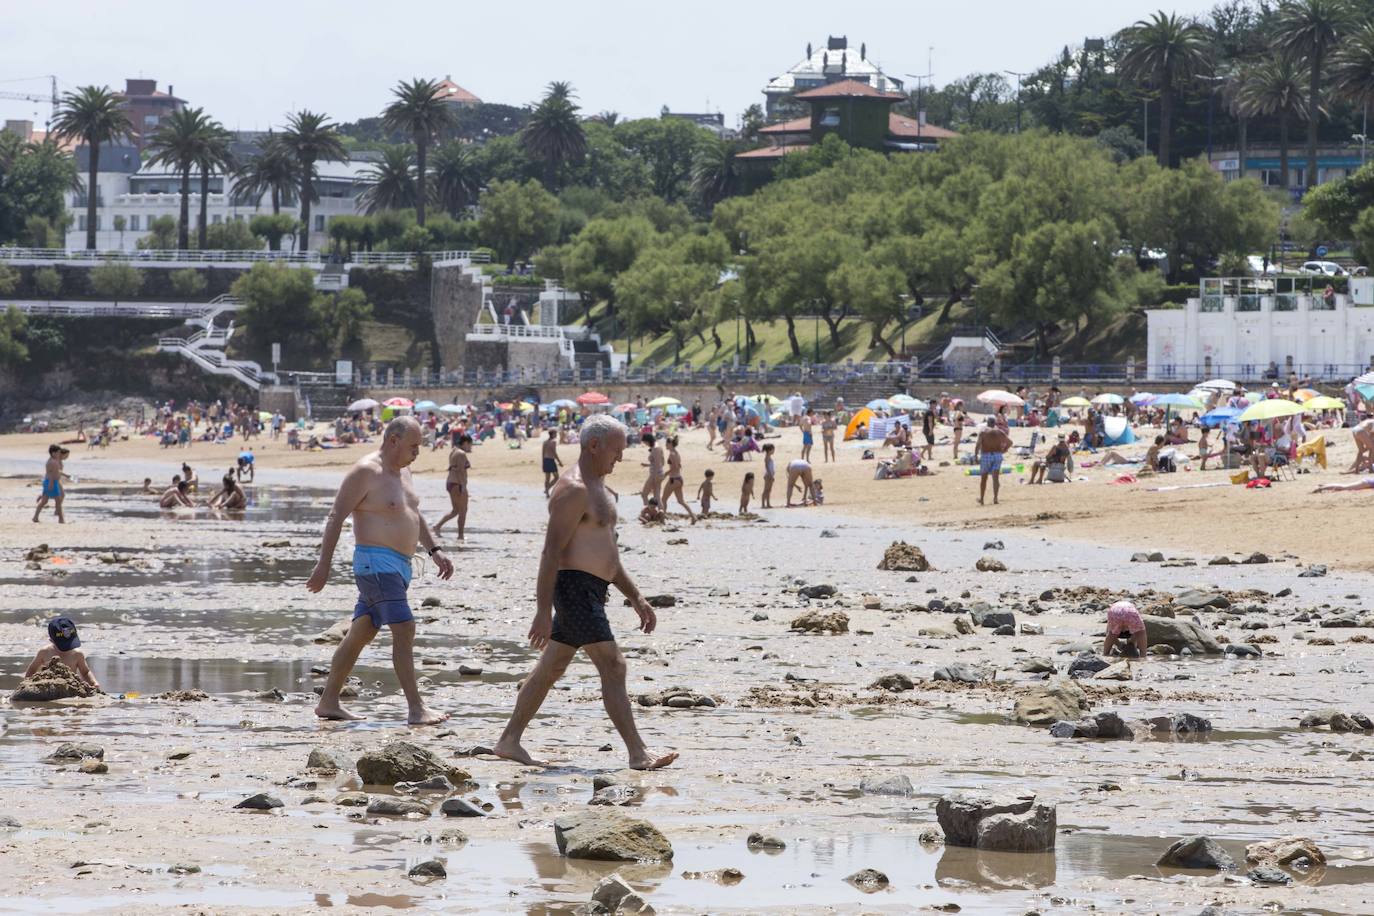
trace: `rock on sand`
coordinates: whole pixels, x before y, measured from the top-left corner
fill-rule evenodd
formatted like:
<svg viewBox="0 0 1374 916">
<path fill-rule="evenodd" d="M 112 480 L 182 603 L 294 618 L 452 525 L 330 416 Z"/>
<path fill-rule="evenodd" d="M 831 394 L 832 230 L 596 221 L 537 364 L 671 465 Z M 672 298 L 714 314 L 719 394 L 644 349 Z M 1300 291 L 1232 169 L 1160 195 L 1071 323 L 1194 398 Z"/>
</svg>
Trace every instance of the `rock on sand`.
<svg viewBox="0 0 1374 916">
<path fill-rule="evenodd" d="M 1017 698 L 1013 711 L 1013 719 L 1019 723 L 1034 725 L 1048 725 L 1063 720 L 1076 720 L 1090 705 L 1087 695 L 1081 687 L 1066 678 L 1057 678 L 1044 685 L 1032 688 Z"/>
<path fill-rule="evenodd" d="M 1188 621 L 1150 616 L 1144 616 L 1143 620 L 1145 624 L 1148 646 L 1167 645 L 1176 653 L 1180 653 L 1186 648 L 1193 654 L 1222 654 L 1223 650 L 1220 644 L 1208 633 L 1198 626 Z"/>
<path fill-rule="evenodd" d="M 791 629 L 809 633 L 848 633 L 849 617 L 841 611 L 822 612 L 818 611 L 809 611 L 794 619 L 791 624 Z"/>
<path fill-rule="evenodd" d="M 573 858 L 609 861 L 665 860 L 673 858 L 673 849 L 666 837 L 651 824 L 646 821 L 627 817 L 612 810 L 600 808 L 593 812 L 573 814 L 557 818 L 554 823 L 555 837 L 560 854 Z"/>
<path fill-rule="evenodd" d="M 893 543 L 887 548 L 881 561 L 878 565 L 878 570 L 917 572 L 929 571 L 931 567 L 929 562 L 920 548 L 901 541 Z"/>
<path fill-rule="evenodd" d="M 1169 847 L 1157 862 L 1158 866 L 1191 869 L 1230 870 L 1236 867 L 1235 859 L 1210 837 L 1194 836 L 1177 841 Z"/>
<path fill-rule="evenodd" d="M 470 774 L 445 762 L 431 751 L 411 742 L 394 741 L 378 749 L 370 750 L 358 758 L 357 765 L 358 774 L 365 785 L 392 785 L 396 783 L 421 781 L 436 775 L 447 776 L 455 785 L 470 780 Z"/>
<path fill-rule="evenodd" d="M 1040 852 L 1054 849 L 1057 823 L 1055 805 L 1038 802 L 1034 796 L 996 796 L 979 792 L 957 792 L 943 796 L 937 803 L 936 814 L 947 844 L 996 851 L 1025 852 Z"/>
</svg>

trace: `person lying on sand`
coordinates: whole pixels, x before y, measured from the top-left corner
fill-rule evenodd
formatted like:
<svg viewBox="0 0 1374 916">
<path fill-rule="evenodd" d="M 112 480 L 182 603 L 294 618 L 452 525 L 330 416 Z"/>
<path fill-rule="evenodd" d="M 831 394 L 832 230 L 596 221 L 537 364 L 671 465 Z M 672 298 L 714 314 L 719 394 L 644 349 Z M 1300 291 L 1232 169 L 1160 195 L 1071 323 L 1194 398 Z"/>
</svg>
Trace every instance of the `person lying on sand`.
<svg viewBox="0 0 1374 916">
<path fill-rule="evenodd" d="M 1370 477 L 1348 484 L 1325 484 L 1317 487 L 1312 491 L 1316 493 L 1341 492 L 1347 492 L 1368 489 L 1374 489 L 1374 477 Z"/>
</svg>

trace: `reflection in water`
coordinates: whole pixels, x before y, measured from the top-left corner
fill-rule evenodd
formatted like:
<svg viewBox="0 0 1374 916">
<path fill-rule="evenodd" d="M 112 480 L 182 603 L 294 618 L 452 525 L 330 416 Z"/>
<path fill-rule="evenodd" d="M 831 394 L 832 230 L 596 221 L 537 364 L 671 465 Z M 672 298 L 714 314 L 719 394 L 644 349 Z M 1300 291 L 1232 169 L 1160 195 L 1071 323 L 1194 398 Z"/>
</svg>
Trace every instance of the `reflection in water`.
<svg viewBox="0 0 1374 916">
<path fill-rule="evenodd" d="M 1035 889 L 1056 883 L 1056 853 L 1024 853 L 992 852 L 962 847 L 946 846 L 935 869 L 936 882 L 945 887 L 956 887 L 967 885 L 992 889 Z"/>
</svg>

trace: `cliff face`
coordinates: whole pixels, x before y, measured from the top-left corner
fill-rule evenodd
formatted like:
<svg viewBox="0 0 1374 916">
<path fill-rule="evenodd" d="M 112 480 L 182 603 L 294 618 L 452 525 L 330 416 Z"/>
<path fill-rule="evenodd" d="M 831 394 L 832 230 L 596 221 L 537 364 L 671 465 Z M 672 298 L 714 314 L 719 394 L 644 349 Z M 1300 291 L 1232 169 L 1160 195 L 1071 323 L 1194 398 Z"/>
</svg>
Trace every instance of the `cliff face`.
<svg viewBox="0 0 1374 916">
<path fill-rule="evenodd" d="M 464 368 L 468 363 L 466 335 L 473 328 L 482 306 L 483 290 L 480 278 L 461 266 L 435 266 L 432 270 L 430 296 L 433 323 L 441 367 L 452 370 Z"/>
</svg>

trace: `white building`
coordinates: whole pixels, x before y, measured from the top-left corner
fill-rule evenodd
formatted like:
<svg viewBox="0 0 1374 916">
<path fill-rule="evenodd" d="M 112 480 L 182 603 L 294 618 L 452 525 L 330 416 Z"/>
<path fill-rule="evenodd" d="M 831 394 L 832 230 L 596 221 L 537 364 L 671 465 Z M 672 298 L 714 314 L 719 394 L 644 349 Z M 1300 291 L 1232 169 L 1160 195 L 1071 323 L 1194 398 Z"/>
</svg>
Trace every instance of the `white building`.
<svg viewBox="0 0 1374 916">
<path fill-rule="evenodd" d="M 825 47 L 814 48 L 808 43 L 805 57 L 781 75 L 770 80 L 763 90 L 766 97 L 766 118 L 771 122 L 809 114 L 809 106 L 792 100 L 794 95 L 832 83 L 851 80 L 866 84 L 882 93 L 904 93 L 904 81 L 883 73 L 880 67 L 867 56 L 866 45 L 861 43 L 858 49 L 849 47 L 846 36 L 829 36 Z"/>
<path fill-rule="evenodd" d="M 1345 381 L 1374 367 L 1374 278 L 1355 278 L 1350 281 L 1351 294 L 1324 295 L 1324 278 L 1203 279 L 1197 298 L 1190 298 L 1183 308 L 1148 310 L 1148 379 L 1190 381 L 1221 376 L 1239 381 L 1253 381 L 1293 372 L 1322 381 Z"/>
<path fill-rule="evenodd" d="M 145 167 L 133 146 L 110 146 L 101 149 L 98 177 L 96 248 L 103 250 L 134 250 L 138 240 L 146 236 L 153 220 L 163 216 L 180 217 L 180 177 L 173 169 Z M 315 186 L 319 199 L 311 207 L 311 245 L 315 250 L 326 246 L 329 220 L 341 215 L 359 215 L 364 212 L 357 199 L 370 183 L 365 176 L 371 162 L 355 160 L 344 162 L 319 162 Z M 248 221 L 255 215 L 271 215 L 271 196 L 265 193 L 259 201 L 246 200 L 238 195 L 225 193 L 225 176 L 212 172 L 207 207 L 208 225 Z M 65 240 L 69 250 L 86 247 L 87 197 L 84 189 L 67 193 L 67 208 L 72 220 Z M 194 239 L 200 206 L 200 175 L 193 171 L 189 202 L 190 230 Z M 300 208 L 295 194 L 282 201 L 281 213 L 298 216 Z M 86 147 L 76 150 L 79 174 L 85 179 L 88 161 Z M 116 230 L 115 217 L 124 217 L 125 230 Z M 291 245 L 289 236 L 282 244 Z"/>
</svg>

